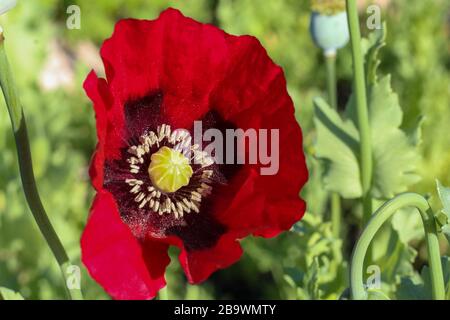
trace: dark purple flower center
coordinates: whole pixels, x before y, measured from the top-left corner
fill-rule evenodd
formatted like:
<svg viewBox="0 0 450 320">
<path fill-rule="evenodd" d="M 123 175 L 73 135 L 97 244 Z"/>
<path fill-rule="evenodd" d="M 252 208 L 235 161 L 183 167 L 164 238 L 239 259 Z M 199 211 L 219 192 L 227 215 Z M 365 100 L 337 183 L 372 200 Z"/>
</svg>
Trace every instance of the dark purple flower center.
<svg viewBox="0 0 450 320">
<path fill-rule="evenodd" d="M 162 94 L 156 93 L 140 99 L 126 103 L 124 108 L 128 140 L 126 145 L 121 150 L 121 158 L 116 160 L 106 160 L 104 185 L 105 189 L 111 192 L 117 201 L 122 218 L 138 239 L 144 239 L 147 235 L 163 238 L 169 236 L 177 236 L 181 238 L 186 248 L 190 250 L 212 247 L 217 241 L 218 237 L 226 231 L 225 227 L 215 219 L 213 210 L 215 198 L 220 196 L 220 191 L 239 169 L 240 165 L 233 165 L 215 164 L 210 156 L 201 151 L 195 144 L 191 145 L 192 128 L 188 130 L 182 129 L 174 130 L 167 122 L 162 105 Z M 191 161 L 192 175 L 187 184 L 172 192 L 161 190 L 152 180 L 148 172 L 151 162 L 151 157 L 164 147 L 180 152 Z M 213 127 L 223 131 L 234 126 L 222 120 L 216 112 L 210 111 L 203 118 L 203 130 Z"/>
</svg>

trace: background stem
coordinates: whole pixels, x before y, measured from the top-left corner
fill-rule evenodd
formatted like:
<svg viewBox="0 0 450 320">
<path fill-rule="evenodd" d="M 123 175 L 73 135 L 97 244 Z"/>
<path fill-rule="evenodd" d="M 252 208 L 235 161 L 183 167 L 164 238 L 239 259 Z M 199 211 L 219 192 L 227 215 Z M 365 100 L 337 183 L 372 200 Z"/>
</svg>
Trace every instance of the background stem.
<svg viewBox="0 0 450 320">
<path fill-rule="evenodd" d="M 372 202 L 370 193 L 373 167 L 372 159 L 371 133 L 370 129 L 368 112 L 364 65 L 361 47 L 361 38 L 356 0 L 347 0 L 346 3 L 351 42 L 353 62 L 354 88 L 354 93 L 357 110 L 358 127 L 360 135 L 360 169 L 362 189 L 363 221 L 364 226 L 369 219 L 372 212 Z"/>
<path fill-rule="evenodd" d="M 361 236 L 355 247 L 352 258 L 350 282 L 352 298 L 358 300 L 367 299 L 367 293 L 364 287 L 364 280 L 363 276 L 364 266 L 364 258 L 371 242 L 376 233 L 387 220 L 399 209 L 409 206 L 416 207 L 420 212 L 425 232 L 428 258 L 430 269 L 433 299 L 440 300 L 445 300 L 445 293 L 444 280 L 440 258 L 440 252 L 435 220 L 432 212 L 426 199 L 420 195 L 413 193 L 404 193 L 387 202 L 375 212 Z"/>
<path fill-rule="evenodd" d="M 336 65 L 336 59 L 337 55 L 336 51 L 331 53 L 328 52 L 324 54 L 325 62 L 326 62 L 327 78 L 327 85 L 328 101 L 331 107 L 335 110 L 337 110 L 337 88 Z"/>
<path fill-rule="evenodd" d="M 42 204 L 37 188 L 33 170 L 30 147 L 25 119 L 21 105 L 15 87 L 4 47 L 4 42 L 3 33 L 0 33 L 0 83 L 11 120 L 17 151 L 20 172 L 24 193 L 30 209 L 39 228 L 57 261 L 63 275 L 64 279 L 67 280 L 66 267 L 70 264 L 68 256 L 49 219 Z M 81 290 L 68 290 L 67 285 L 65 280 L 64 285 L 71 299 L 82 299 Z"/>
<path fill-rule="evenodd" d="M 336 238 L 340 238 L 341 228 L 341 214 L 342 216 L 341 207 L 341 199 L 338 193 L 332 193 L 331 196 L 331 214 L 332 232 L 334 237 Z"/>
<path fill-rule="evenodd" d="M 336 66 L 336 52 L 326 52 L 324 55 L 326 64 L 327 76 L 327 84 L 328 100 L 330 105 L 336 112 L 338 108 L 337 103 L 337 89 Z M 331 193 L 331 217 L 333 237 L 340 238 L 341 220 L 341 201 L 340 197 L 338 193 Z"/>
</svg>

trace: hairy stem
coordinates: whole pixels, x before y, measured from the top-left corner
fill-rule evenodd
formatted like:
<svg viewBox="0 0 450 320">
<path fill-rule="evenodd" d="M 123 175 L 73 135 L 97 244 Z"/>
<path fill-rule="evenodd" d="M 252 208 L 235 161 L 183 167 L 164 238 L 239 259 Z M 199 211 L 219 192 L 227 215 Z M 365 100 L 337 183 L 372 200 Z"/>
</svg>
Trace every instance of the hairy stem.
<svg viewBox="0 0 450 320">
<path fill-rule="evenodd" d="M 367 250 L 372 240 L 376 233 L 387 220 L 398 210 L 405 207 L 414 207 L 418 209 L 420 213 L 424 227 L 428 258 L 430 268 L 433 299 L 440 300 L 445 299 L 445 292 L 444 281 L 440 256 L 439 244 L 434 215 L 426 199 L 419 194 L 411 193 L 404 193 L 387 202 L 376 211 L 370 220 L 362 234 L 354 249 L 351 264 L 351 269 L 350 282 L 352 298 L 358 300 L 367 299 L 367 293 L 364 287 L 363 271 L 364 267 L 364 261 Z"/>
<path fill-rule="evenodd" d="M 327 84 L 328 100 L 331 107 L 335 110 L 337 110 L 337 90 L 336 67 L 336 52 L 332 52 L 330 53 L 325 53 L 324 55 L 326 64 L 327 76 Z M 341 200 L 339 194 L 335 193 L 331 193 L 331 216 L 332 228 L 333 236 L 337 238 L 340 236 L 341 222 Z"/>
<path fill-rule="evenodd" d="M 360 137 L 360 170 L 362 189 L 363 193 L 362 197 L 363 211 L 363 226 L 368 221 L 372 212 L 372 204 L 370 192 L 371 190 L 373 163 L 372 165 L 372 157 L 371 134 L 369 122 L 364 66 L 364 64 L 361 47 L 361 38 L 356 0 L 346 0 L 347 11 L 350 34 L 353 60 L 354 92 L 357 112 L 358 126 Z"/>
<path fill-rule="evenodd" d="M 57 261 L 59 265 L 65 281 L 64 287 L 67 288 L 67 280 L 66 267 L 70 264 L 68 256 L 47 215 L 41 201 L 37 188 L 32 165 L 32 161 L 30 147 L 25 119 L 19 98 L 14 83 L 4 47 L 4 41 L 3 32 L 0 32 L 0 85 L 2 89 L 10 117 L 16 144 L 20 172 L 24 193 L 30 209 L 39 228 Z M 81 291 L 77 289 L 71 290 L 66 290 L 71 299 L 82 299 Z"/>
</svg>

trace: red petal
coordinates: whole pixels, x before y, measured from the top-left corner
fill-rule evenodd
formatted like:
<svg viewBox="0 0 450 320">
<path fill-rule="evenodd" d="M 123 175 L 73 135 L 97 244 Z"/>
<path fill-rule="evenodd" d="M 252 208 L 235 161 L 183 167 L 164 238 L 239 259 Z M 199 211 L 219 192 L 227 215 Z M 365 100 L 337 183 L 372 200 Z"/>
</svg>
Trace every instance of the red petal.
<svg viewBox="0 0 450 320">
<path fill-rule="evenodd" d="M 261 127 L 272 129 L 279 129 L 279 169 L 276 175 L 269 175 L 261 176 L 260 183 L 261 190 L 270 190 L 269 194 L 275 197 L 284 197 L 286 196 L 297 197 L 300 190 L 304 185 L 309 177 L 303 150 L 302 132 L 294 117 L 294 110 L 291 102 L 286 105 L 282 105 L 273 113 L 268 117 L 263 117 Z"/>
<path fill-rule="evenodd" d="M 263 218 L 267 227 L 254 232 L 254 235 L 268 238 L 277 236 L 278 234 L 291 228 L 293 224 L 300 220 L 303 216 L 306 209 L 305 202 L 298 198 L 299 199 L 285 198 L 287 199 L 274 201 L 266 204 Z"/>
<path fill-rule="evenodd" d="M 102 189 L 103 181 L 104 150 L 107 123 L 106 110 L 103 100 L 99 91 L 99 85 L 100 81 L 97 77 L 94 71 L 91 71 L 84 82 L 84 88 L 89 98 L 93 101 L 96 119 L 97 136 L 98 140 L 95 152 L 92 158 L 90 169 L 89 171 L 93 186 L 98 190 Z"/>
<path fill-rule="evenodd" d="M 242 254 L 242 249 L 240 245 L 232 234 L 228 234 L 221 237 L 214 247 L 203 250 L 188 251 L 183 248 L 179 257 L 180 263 L 190 283 L 194 284 L 199 283 L 207 279 L 212 273 L 218 269 L 226 268 L 227 267 L 239 260 Z"/>
<path fill-rule="evenodd" d="M 261 104 L 275 94 L 276 99 L 283 98 L 283 94 L 287 96 L 286 88 L 273 88 L 273 83 L 277 80 L 284 79 L 282 69 L 271 60 L 266 51 L 255 37 L 247 36 L 241 36 L 239 37 L 227 35 L 226 39 L 228 50 L 228 59 L 229 63 L 224 77 L 217 88 L 212 95 L 212 100 L 211 104 L 223 115 L 226 120 L 237 119 L 236 115 L 243 112 L 248 109 L 254 107 L 255 111 L 253 115 L 257 117 L 264 112 L 268 112 L 270 107 L 273 110 L 279 106 L 279 101 L 274 105 L 266 104 L 265 108 L 261 108 Z"/>
<path fill-rule="evenodd" d="M 265 193 L 256 193 L 255 185 L 258 175 L 254 170 L 248 170 L 242 169 L 230 184 L 217 191 L 220 196 L 216 201 L 216 205 L 214 209 L 216 212 L 216 219 L 230 230 L 242 238 L 261 228 L 265 228 L 265 223 L 263 214 L 266 197 Z"/>
<path fill-rule="evenodd" d="M 91 162 L 90 174 L 94 187 L 99 191 L 103 185 L 103 168 L 105 159 L 110 158 L 116 158 L 119 154 L 119 150 L 123 142 L 123 135 L 121 132 L 122 125 L 115 119 L 111 112 L 112 100 L 108 85 L 104 79 L 97 77 L 94 71 L 91 71 L 83 84 L 84 90 L 93 103 L 96 120 L 97 136 L 98 140 L 97 147 Z"/>
<path fill-rule="evenodd" d="M 218 220 L 228 226 L 232 230 L 238 230 L 266 237 L 278 235 L 281 231 L 287 230 L 296 222 L 300 220 L 305 211 L 305 204 L 299 197 L 299 192 L 308 179 L 308 173 L 302 146 L 302 133 L 294 115 L 294 107 L 286 89 L 286 83 L 282 70 L 272 62 L 257 40 L 250 38 L 244 38 L 243 43 L 236 46 L 242 49 L 239 55 L 239 59 L 235 59 L 237 66 L 234 70 L 238 70 L 230 76 L 229 82 L 226 78 L 215 94 L 216 105 L 223 110 L 223 114 L 240 128 L 245 129 L 275 129 L 279 131 L 279 139 L 278 144 L 279 156 L 278 171 L 272 175 L 261 175 L 261 169 L 267 165 L 245 165 L 242 171 L 250 173 L 243 182 L 242 173 L 240 178 L 235 178 L 227 188 L 231 191 L 230 196 L 233 200 L 229 210 L 222 212 Z M 233 86 L 239 86 L 240 82 L 244 90 L 232 90 Z M 233 100 L 239 108 L 229 108 Z"/>
<path fill-rule="evenodd" d="M 127 226 L 122 222 L 115 202 L 111 194 L 105 191 L 98 192 L 93 204 L 90 217 L 81 239 L 82 260 L 92 277 L 115 299 L 151 299 L 157 294 L 158 290 L 165 286 L 164 271 L 170 260 L 167 253 L 167 244 L 159 243 L 154 241 L 148 242 L 144 245 L 145 249 L 144 257 L 141 247 Z"/>
<path fill-rule="evenodd" d="M 212 26 L 199 23 L 189 18 L 184 17 L 178 10 L 168 9 L 162 13 L 158 19 L 153 21 L 129 19 L 123 20 L 117 23 L 112 37 L 104 42 L 101 53 L 105 66 L 108 81 L 115 96 L 122 105 L 127 101 L 145 96 L 152 92 L 161 91 L 164 96 L 164 111 L 169 123 L 176 127 L 189 128 L 194 120 L 206 112 L 209 107 L 209 95 L 218 83 L 226 68 L 227 50 L 223 32 Z"/>
<path fill-rule="evenodd" d="M 225 225 L 229 231 L 235 233 L 237 238 L 242 238 L 252 234 L 267 237 L 272 237 L 278 235 L 279 233 L 290 229 L 292 225 L 301 219 L 305 211 L 305 203 L 299 198 L 297 194 L 293 195 L 286 194 L 281 196 L 276 192 L 271 193 L 272 186 L 263 184 L 261 176 L 253 169 L 244 169 L 233 180 L 231 184 L 219 192 L 221 195 L 221 199 L 217 199 L 216 209 L 216 219 L 221 223 Z"/>
</svg>

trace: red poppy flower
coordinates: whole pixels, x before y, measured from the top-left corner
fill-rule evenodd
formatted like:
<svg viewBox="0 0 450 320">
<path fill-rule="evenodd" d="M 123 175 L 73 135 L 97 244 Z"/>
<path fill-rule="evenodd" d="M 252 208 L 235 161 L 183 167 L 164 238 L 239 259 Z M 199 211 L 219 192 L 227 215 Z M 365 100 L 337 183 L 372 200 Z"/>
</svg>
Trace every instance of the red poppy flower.
<svg viewBox="0 0 450 320">
<path fill-rule="evenodd" d="M 165 284 L 164 273 L 169 262 L 168 247 L 173 244 L 181 249 L 179 260 L 190 283 L 200 283 L 215 271 L 235 263 L 243 253 L 238 240 L 249 235 L 272 237 L 289 228 L 304 215 L 305 206 L 298 193 L 307 180 L 307 171 L 303 154 L 301 130 L 294 117 L 293 104 L 288 94 L 282 69 L 273 63 L 257 39 L 249 36 L 232 36 L 211 25 L 199 23 L 170 8 L 153 21 L 128 19 L 118 22 L 111 38 L 104 42 L 101 51 L 107 79 L 98 78 L 92 71 L 85 80 L 84 87 L 95 108 L 98 143 L 90 168 L 91 181 L 97 192 L 81 242 L 83 262 L 92 276 L 115 299 L 152 299 Z M 264 165 L 259 161 L 255 164 L 222 164 L 214 162 L 212 156 L 189 147 L 198 163 L 192 165 L 181 146 L 190 144 L 195 120 L 202 120 L 203 131 L 213 127 L 223 132 L 228 129 L 279 129 L 279 167 L 276 175 L 261 175 L 260 170 Z"/>
</svg>

